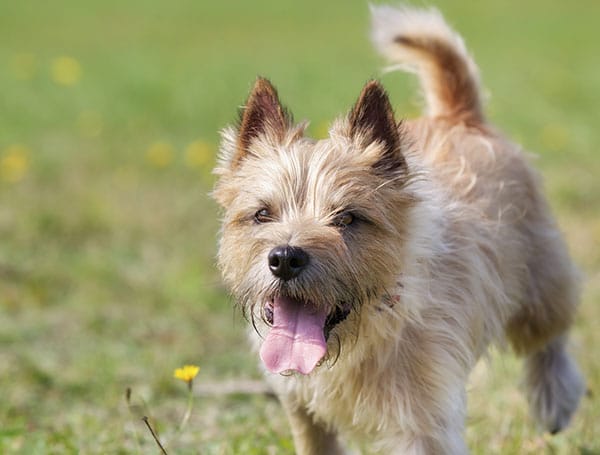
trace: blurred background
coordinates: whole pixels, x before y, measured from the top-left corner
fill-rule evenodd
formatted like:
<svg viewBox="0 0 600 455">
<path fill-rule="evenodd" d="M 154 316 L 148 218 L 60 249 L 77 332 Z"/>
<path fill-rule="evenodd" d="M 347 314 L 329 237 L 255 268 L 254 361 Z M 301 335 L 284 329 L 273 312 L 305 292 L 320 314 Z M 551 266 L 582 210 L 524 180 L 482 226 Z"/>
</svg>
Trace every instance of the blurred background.
<svg viewBox="0 0 600 455">
<path fill-rule="evenodd" d="M 277 402 L 261 394 L 205 395 L 196 397 L 190 423 L 179 433 L 175 430 L 187 403 L 186 386 L 173 377 L 173 370 L 187 362 L 201 366 L 195 387 L 261 377 L 245 338 L 245 324 L 222 287 L 214 262 L 219 214 L 209 197 L 219 129 L 234 121 L 257 74 L 270 77 L 297 120 L 310 119 L 312 136 L 323 137 L 332 118 L 349 110 L 366 79 L 379 77 L 388 89 L 399 117 L 419 115 L 416 81 L 400 73 L 381 74 L 382 63 L 372 51 L 368 39 L 368 5 L 361 1 L 171 1 L 60 0 L 1 2 L 0 9 L 0 453 L 157 453 L 157 448 L 140 418 L 150 416 L 169 453 L 293 453 L 289 430 Z M 468 440 L 474 454 L 600 453 L 600 403 L 599 310 L 600 286 L 600 114 L 600 61 L 597 50 L 600 3 L 594 0 L 565 2 L 441 0 L 434 2 L 463 36 L 481 68 L 483 83 L 490 92 L 487 110 L 491 119 L 535 156 L 553 206 L 584 278 L 583 300 L 571 344 L 587 378 L 589 392 L 569 431 L 552 438 L 537 432 L 518 389 L 519 363 L 512 356 L 496 353 L 476 370 L 470 390 Z M 124 396 L 128 387 L 132 392 L 129 407 Z"/>
</svg>

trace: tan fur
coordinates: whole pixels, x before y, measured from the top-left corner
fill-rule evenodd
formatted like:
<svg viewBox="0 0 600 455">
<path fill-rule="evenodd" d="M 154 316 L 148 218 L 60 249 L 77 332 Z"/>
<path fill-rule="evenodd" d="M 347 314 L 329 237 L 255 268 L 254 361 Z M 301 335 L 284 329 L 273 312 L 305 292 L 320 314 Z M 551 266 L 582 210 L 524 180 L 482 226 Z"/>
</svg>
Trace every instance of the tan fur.
<svg viewBox="0 0 600 455">
<path fill-rule="evenodd" d="M 583 391 L 583 381 L 565 350 L 565 334 L 571 324 L 578 297 L 576 273 L 540 189 L 538 178 L 521 151 L 485 122 L 481 111 L 477 72 L 462 43 L 437 12 L 373 7 L 375 43 L 391 60 L 417 69 L 423 83 L 430 115 L 396 126 L 386 94 L 376 81 L 366 85 L 351 113 L 333 124 L 328 139 L 317 141 L 304 137 L 304 125 L 292 126 L 271 84 L 260 78 L 243 111 L 240 129 L 225 129 L 214 197 L 225 208 L 218 260 L 226 282 L 261 334 L 266 333 L 265 306 L 279 285 L 267 266 L 267 254 L 278 245 L 291 245 L 308 251 L 311 266 L 285 285 L 287 291 L 332 312 L 344 302 L 351 302 L 353 309 L 345 320 L 334 327 L 328 339 L 328 357 L 310 375 L 268 375 L 289 416 L 298 454 L 343 453 L 340 440 L 367 441 L 375 451 L 386 453 L 443 454 L 467 453 L 463 435 L 466 407 L 465 384 L 472 368 L 491 342 L 508 342 L 527 359 L 527 387 L 534 417 L 550 431 L 558 431 L 568 424 Z M 347 210 L 357 215 L 355 223 L 341 228 L 334 220 Z M 255 213 L 268 208 L 269 223 L 256 222 Z M 257 349 L 262 338 L 253 336 Z"/>
</svg>

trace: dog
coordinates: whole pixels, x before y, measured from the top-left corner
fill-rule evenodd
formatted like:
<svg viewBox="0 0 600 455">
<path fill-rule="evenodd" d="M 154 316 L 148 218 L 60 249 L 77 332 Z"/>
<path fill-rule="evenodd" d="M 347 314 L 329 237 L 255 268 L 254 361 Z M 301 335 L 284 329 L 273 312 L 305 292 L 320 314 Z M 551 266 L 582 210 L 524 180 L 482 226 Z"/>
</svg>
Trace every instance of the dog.
<svg viewBox="0 0 600 455">
<path fill-rule="evenodd" d="M 376 48 L 393 64 L 417 73 L 424 93 L 427 112 L 419 119 L 397 121 L 385 89 L 375 80 L 367 82 L 350 112 L 333 123 L 326 139 L 314 140 L 305 136 L 306 123 L 295 124 L 268 79 L 258 78 L 240 115 L 239 125 L 224 129 L 213 196 L 223 210 L 218 259 L 224 280 L 254 328 L 251 335 L 267 375 L 289 418 L 297 454 L 343 454 L 348 441 L 358 441 L 381 453 L 424 454 L 467 454 L 464 438 L 467 380 L 472 369 L 491 343 L 508 344 L 524 358 L 526 391 L 534 419 L 553 434 L 568 425 L 584 390 L 583 380 L 565 345 L 579 298 L 578 275 L 542 192 L 538 176 L 528 163 L 522 150 L 503 136 L 485 119 L 477 67 L 460 39 L 437 10 L 372 6 L 372 38 Z"/>
</svg>

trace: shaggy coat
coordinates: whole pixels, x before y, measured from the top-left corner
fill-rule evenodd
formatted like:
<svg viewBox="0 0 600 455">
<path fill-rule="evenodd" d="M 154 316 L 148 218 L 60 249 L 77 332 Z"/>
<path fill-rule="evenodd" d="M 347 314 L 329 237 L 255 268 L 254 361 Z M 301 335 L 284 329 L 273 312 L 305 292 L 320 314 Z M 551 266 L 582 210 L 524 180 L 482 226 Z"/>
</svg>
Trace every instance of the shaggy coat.
<svg viewBox="0 0 600 455">
<path fill-rule="evenodd" d="M 539 180 L 520 150 L 484 119 L 477 70 L 460 37 L 450 29 L 437 11 L 373 6 L 373 40 L 376 48 L 394 64 L 418 73 L 428 108 L 423 118 L 397 123 L 387 96 L 378 82 L 368 82 L 348 115 L 334 122 L 327 139 L 317 141 L 304 136 L 304 124 L 294 125 L 272 86 L 266 79 L 258 79 L 241 115 L 240 126 L 224 130 L 214 198 L 225 208 L 218 259 L 225 281 L 253 324 L 253 341 L 260 351 L 277 319 L 281 298 L 321 315 L 327 353 L 304 374 L 266 374 L 287 410 L 298 454 L 342 454 L 345 440 L 365 441 L 377 452 L 407 454 L 467 454 L 463 437 L 466 408 L 465 385 L 472 368 L 491 343 L 510 343 L 516 352 L 525 357 L 527 392 L 533 415 L 544 428 L 554 433 L 567 426 L 583 391 L 583 382 L 564 345 L 578 300 L 577 278 L 562 238 L 542 194 Z M 289 253 L 302 250 L 301 263 L 285 277 L 272 257 L 283 248 Z"/>
</svg>

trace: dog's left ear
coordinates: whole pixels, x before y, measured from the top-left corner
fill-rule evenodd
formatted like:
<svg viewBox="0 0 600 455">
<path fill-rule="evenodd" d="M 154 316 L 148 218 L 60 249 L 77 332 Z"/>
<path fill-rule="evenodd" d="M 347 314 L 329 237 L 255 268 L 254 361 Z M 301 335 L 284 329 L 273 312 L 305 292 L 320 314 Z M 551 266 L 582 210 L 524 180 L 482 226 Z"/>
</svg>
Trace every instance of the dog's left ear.
<svg viewBox="0 0 600 455">
<path fill-rule="evenodd" d="M 386 92 L 378 81 L 372 80 L 365 85 L 356 103 L 349 114 L 350 137 L 361 140 L 363 147 L 377 141 L 384 147 L 377 161 L 372 166 L 376 171 L 387 172 L 395 172 L 406 169 L 406 162 L 401 149 L 401 140 L 398 126 L 395 120 L 393 110 Z"/>
<path fill-rule="evenodd" d="M 256 81 L 241 114 L 235 155 L 232 161 L 233 167 L 240 163 L 249 151 L 250 145 L 253 140 L 262 135 L 269 135 L 278 141 L 282 140 L 291 123 L 291 117 L 280 101 L 275 87 L 265 78 L 259 77 Z"/>
</svg>

